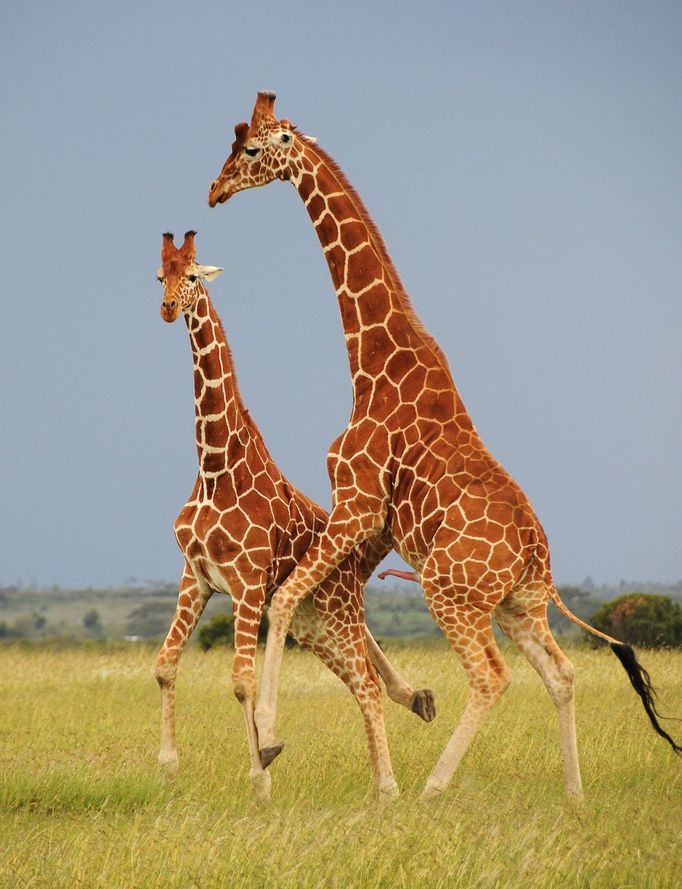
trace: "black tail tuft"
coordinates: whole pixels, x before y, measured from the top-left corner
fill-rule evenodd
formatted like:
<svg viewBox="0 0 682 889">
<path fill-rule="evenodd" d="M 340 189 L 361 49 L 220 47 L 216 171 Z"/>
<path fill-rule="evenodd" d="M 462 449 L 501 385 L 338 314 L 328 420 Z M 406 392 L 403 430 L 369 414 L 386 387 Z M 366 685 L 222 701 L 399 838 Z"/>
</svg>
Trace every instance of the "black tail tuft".
<svg viewBox="0 0 682 889">
<path fill-rule="evenodd" d="M 611 647 L 626 671 L 633 687 L 640 697 L 647 714 L 655 731 L 669 742 L 674 751 L 678 754 L 682 754 L 682 749 L 660 725 L 658 719 L 662 718 L 655 708 L 654 700 L 656 693 L 648 673 L 639 663 L 631 646 L 620 643 L 611 643 Z"/>
</svg>

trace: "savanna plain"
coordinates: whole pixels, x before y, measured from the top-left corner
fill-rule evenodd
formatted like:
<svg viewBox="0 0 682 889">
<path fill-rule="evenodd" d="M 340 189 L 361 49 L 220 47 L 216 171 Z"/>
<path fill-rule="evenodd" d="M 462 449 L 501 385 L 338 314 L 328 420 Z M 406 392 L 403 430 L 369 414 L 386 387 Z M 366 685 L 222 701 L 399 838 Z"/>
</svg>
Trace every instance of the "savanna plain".
<svg viewBox="0 0 682 889">
<path fill-rule="evenodd" d="M 513 649 L 504 649 L 514 682 L 481 731 L 443 798 L 422 803 L 418 794 L 463 708 L 466 691 L 465 675 L 443 642 L 388 644 L 387 653 L 412 685 L 433 687 L 439 714 L 430 726 L 386 699 L 387 730 L 401 798 L 381 805 L 371 798 L 364 734 L 358 709 L 342 685 L 309 655 L 298 650 L 286 651 L 278 723 L 287 746 L 272 768 L 272 803 L 261 807 L 252 799 L 241 710 L 229 689 L 231 649 L 187 650 L 179 669 L 177 712 L 180 773 L 169 783 L 156 773 L 160 695 L 152 675 L 155 648 L 139 644 L 60 647 L 7 645 L 0 649 L 0 721 L 2 774 L 0 796 L 0 887 L 144 887 L 245 887 L 373 889 L 377 887 L 643 887 L 665 889 L 682 885 L 682 763 L 653 732 L 620 664 L 607 649 L 570 648 L 577 675 L 577 717 L 585 800 L 579 804 L 564 799 L 555 711 L 536 674 Z M 682 653 L 649 650 L 640 656 L 660 690 L 661 710 L 680 713 L 682 698 Z M 668 721 L 665 727 L 679 740 L 682 724 Z"/>
</svg>

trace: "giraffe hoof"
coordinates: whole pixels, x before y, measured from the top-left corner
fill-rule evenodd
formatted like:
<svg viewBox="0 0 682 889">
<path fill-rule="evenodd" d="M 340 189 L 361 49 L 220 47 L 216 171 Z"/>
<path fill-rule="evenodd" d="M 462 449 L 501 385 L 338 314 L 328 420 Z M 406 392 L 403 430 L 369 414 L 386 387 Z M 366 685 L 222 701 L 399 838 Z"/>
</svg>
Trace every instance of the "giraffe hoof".
<svg viewBox="0 0 682 889">
<path fill-rule="evenodd" d="M 393 778 L 389 781 L 377 788 L 377 797 L 380 802 L 389 802 L 399 797 L 400 793 L 398 786 Z"/>
<path fill-rule="evenodd" d="M 250 778 L 256 800 L 259 804 L 264 804 L 268 802 L 270 798 L 271 788 L 271 777 L 269 772 L 262 770 L 252 769 L 250 773 Z"/>
<path fill-rule="evenodd" d="M 275 745 L 263 748 L 264 749 L 259 750 L 259 756 L 262 768 L 266 769 L 272 762 L 282 751 L 284 747 L 284 742 L 279 740 Z"/>
<path fill-rule="evenodd" d="M 438 799 L 442 797 L 446 789 L 446 787 L 426 781 L 427 782 L 422 791 L 421 795 L 421 799 L 425 801 L 428 800 Z"/>
<path fill-rule="evenodd" d="M 411 710 L 423 719 L 427 723 L 435 719 L 436 713 L 436 708 L 433 693 L 430 689 L 419 689 L 414 692 L 411 703 Z"/>
<path fill-rule="evenodd" d="M 177 775 L 179 767 L 179 760 L 177 754 L 169 755 L 159 756 L 158 761 L 159 770 L 162 776 L 167 779 L 172 779 Z"/>
</svg>

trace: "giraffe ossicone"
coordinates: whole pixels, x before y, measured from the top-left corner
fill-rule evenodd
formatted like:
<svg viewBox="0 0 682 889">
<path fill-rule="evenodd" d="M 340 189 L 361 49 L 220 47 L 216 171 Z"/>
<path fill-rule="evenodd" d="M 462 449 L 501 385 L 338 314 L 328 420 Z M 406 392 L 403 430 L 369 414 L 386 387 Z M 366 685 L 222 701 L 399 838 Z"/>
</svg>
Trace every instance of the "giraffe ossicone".
<svg viewBox="0 0 682 889">
<path fill-rule="evenodd" d="M 156 674 L 161 690 L 161 747 L 158 761 L 171 772 L 177 771 L 178 757 L 175 736 L 175 684 L 179 657 L 214 591 L 231 595 L 235 638 L 232 678 L 234 693 L 242 706 L 250 758 L 250 776 L 257 798 L 268 798 L 271 778 L 264 768 L 283 748 L 278 738 L 262 744 L 255 721 L 256 688 L 255 653 L 263 609 L 313 543 L 326 522 L 327 513 L 289 483 L 273 460 L 254 422 L 241 400 L 226 333 L 202 281 L 215 279 L 222 269 L 196 263 L 193 231 L 189 231 L 178 249 L 170 232 L 163 236 L 161 269 L 157 272 L 164 291 L 160 314 L 169 323 L 184 315 L 193 356 L 196 443 L 199 469 L 193 491 L 173 526 L 185 562 L 174 619 L 157 657 Z M 385 734 L 379 676 L 384 680 L 390 697 L 429 722 L 435 715 L 433 696 L 427 688 L 414 690 L 399 676 L 364 625 L 363 586 L 387 548 L 370 548 L 349 555 L 296 609 L 290 629 L 293 636 L 314 654 L 344 682 L 358 701 L 366 731 L 373 785 L 380 796 L 391 797 L 397 793 Z"/>
<path fill-rule="evenodd" d="M 413 569 L 422 585 L 430 611 L 469 674 L 469 695 L 464 712 L 425 787 L 427 796 L 444 791 L 483 719 L 504 692 L 510 679 L 492 630 L 492 615 L 539 672 L 558 711 L 566 793 L 580 795 L 581 785 L 575 734 L 573 669 L 549 630 L 545 612 L 550 599 L 573 621 L 612 644 L 640 695 L 655 730 L 680 750 L 659 724 L 646 674 L 631 651 L 622 657 L 621 644 L 580 621 L 563 605 L 553 584 L 546 535 L 523 491 L 484 446 L 454 384 L 447 359 L 414 310 L 379 233 L 360 198 L 332 157 L 287 121 L 275 118 L 273 93 L 260 92 L 249 125 L 239 124 L 231 151 L 209 191 L 209 206 L 223 203 L 237 192 L 278 180 L 292 183 L 303 201 L 321 245 L 335 289 L 345 335 L 353 390 L 353 411 L 347 427 L 329 448 L 328 465 L 335 501 L 326 528 L 274 598 L 256 719 L 262 744 L 274 737 L 277 689 L 285 630 L 297 603 L 350 553 L 375 541 L 388 541 Z"/>
</svg>

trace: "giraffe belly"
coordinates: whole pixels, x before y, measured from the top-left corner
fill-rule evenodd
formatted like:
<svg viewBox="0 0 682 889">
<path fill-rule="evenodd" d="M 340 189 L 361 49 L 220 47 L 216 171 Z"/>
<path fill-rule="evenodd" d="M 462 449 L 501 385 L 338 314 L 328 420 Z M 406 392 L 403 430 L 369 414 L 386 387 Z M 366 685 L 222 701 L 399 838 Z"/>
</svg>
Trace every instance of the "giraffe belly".
<svg viewBox="0 0 682 889">
<path fill-rule="evenodd" d="M 443 521 L 444 513 L 436 501 L 431 502 L 431 497 L 425 501 L 423 497 L 413 499 L 408 496 L 392 508 L 390 519 L 390 530 L 394 548 L 406 562 L 412 566 L 416 571 L 420 571 L 424 561 L 432 547 L 434 537 Z"/>
<path fill-rule="evenodd" d="M 185 557 L 193 573 L 197 579 L 203 582 L 212 590 L 217 593 L 232 594 L 228 579 L 228 573 L 225 568 L 217 565 L 207 558 L 202 547 L 198 542 L 194 542 L 197 544 L 190 547 L 193 554 L 191 557 L 186 552 Z"/>
</svg>

